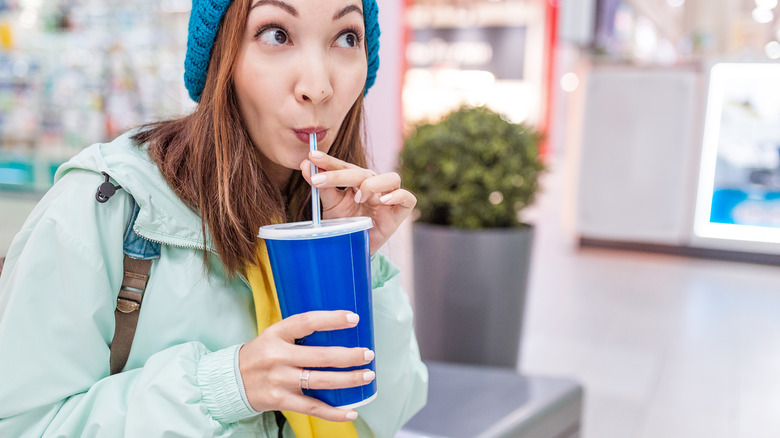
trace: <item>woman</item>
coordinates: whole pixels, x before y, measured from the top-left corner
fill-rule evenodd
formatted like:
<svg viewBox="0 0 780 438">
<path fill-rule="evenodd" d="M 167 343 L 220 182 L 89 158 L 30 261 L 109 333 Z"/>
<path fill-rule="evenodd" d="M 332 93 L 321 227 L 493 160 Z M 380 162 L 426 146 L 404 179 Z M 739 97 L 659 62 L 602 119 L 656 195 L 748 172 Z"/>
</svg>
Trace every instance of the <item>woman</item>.
<svg viewBox="0 0 780 438">
<path fill-rule="evenodd" d="M 0 436 L 368 436 L 390 437 L 426 402 L 427 372 L 419 357 L 407 298 L 399 288 L 398 270 L 380 254 L 371 257 L 376 353 L 363 349 L 319 348 L 296 345 L 294 340 L 314 331 L 354 327 L 356 315 L 346 311 L 309 313 L 281 320 L 273 291 L 261 281 L 268 268 L 255 236 L 259 227 L 273 222 L 307 220 L 310 183 L 320 188 L 323 218 L 369 215 L 375 224 L 368 234 L 373 253 L 389 238 L 415 205 L 415 196 L 402 189 L 397 174 L 377 175 L 366 168 L 360 132 L 364 94 L 373 83 L 378 63 L 378 26 L 376 0 L 193 0 L 184 83 L 198 105 L 191 115 L 134 130 L 109 143 L 90 146 L 59 169 L 55 184 L 32 213 L 11 246 L 0 282 Z M 123 276 L 123 247 L 126 225 L 136 219 L 127 235 L 138 235 L 142 244 L 156 248 L 131 351 L 123 372 L 111 375 L 109 367 L 117 295 Z M 302 368 L 364 366 L 376 358 L 378 398 L 354 411 L 335 408 L 301 394 Z M 358 371 L 312 371 L 306 376 L 309 388 L 356 387 L 374 379 L 373 372 Z M 94 191 L 106 181 L 118 188 L 114 195 Z M 308 135 L 316 134 L 320 150 L 308 152 Z M 323 171 L 312 178 L 308 171 L 311 161 Z"/>
</svg>

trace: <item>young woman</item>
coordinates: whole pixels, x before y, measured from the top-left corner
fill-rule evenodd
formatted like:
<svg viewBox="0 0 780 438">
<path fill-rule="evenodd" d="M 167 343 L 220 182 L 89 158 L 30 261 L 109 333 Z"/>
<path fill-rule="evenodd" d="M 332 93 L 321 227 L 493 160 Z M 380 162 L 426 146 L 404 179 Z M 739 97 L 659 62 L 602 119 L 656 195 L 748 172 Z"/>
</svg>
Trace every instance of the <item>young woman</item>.
<svg viewBox="0 0 780 438">
<path fill-rule="evenodd" d="M 374 81 L 378 64 L 378 25 L 376 0 L 193 0 L 184 81 L 197 106 L 193 114 L 136 129 L 109 143 L 90 146 L 59 169 L 55 184 L 32 213 L 11 246 L 0 281 L 0 436 L 391 436 L 426 402 L 427 372 L 420 359 L 408 300 L 399 287 L 398 270 L 381 254 L 373 254 L 371 264 L 376 350 L 296 346 L 295 340 L 315 331 L 349 328 L 356 324 L 355 315 L 347 311 L 313 312 L 281 320 L 274 290 L 262 280 L 269 272 L 256 235 L 262 224 L 309 219 L 310 183 L 320 188 L 323 218 L 370 215 L 375 226 L 368 232 L 372 254 L 390 237 L 415 206 L 415 196 L 401 188 L 397 174 L 378 175 L 367 169 L 361 134 L 363 96 Z M 153 260 L 132 347 L 122 372 L 111 374 L 109 366 L 118 292 L 123 278 L 123 259 L 129 239 Z M 356 410 L 341 410 L 301 394 L 302 369 L 365 366 L 375 359 L 377 372 L 312 370 L 305 378 L 309 388 L 357 387 L 377 378 L 378 397 Z M 316 134 L 320 150 L 309 153 L 308 136 Z M 107 181 L 117 189 L 115 194 L 95 191 Z M 308 171 L 311 161 L 322 170 L 313 179 Z"/>
</svg>

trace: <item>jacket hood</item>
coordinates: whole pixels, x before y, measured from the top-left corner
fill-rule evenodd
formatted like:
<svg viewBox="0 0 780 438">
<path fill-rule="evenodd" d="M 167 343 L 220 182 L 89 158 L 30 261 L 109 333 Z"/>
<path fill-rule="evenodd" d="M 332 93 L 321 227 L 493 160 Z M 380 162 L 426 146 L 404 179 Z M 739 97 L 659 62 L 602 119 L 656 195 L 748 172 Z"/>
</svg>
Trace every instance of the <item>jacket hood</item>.
<svg viewBox="0 0 780 438">
<path fill-rule="evenodd" d="M 136 232 L 145 238 L 167 244 L 179 246 L 191 247 L 199 249 L 203 247 L 203 239 L 201 217 L 176 195 L 162 176 L 155 162 L 148 156 L 147 145 L 140 145 L 130 138 L 139 131 L 133 130 L 126 133 L 109 143 L 100 143 L 89 146 L 60 167 L 55 174 L 55 183 L 72 170 L 86 170 L 98 173 L 105 172 L 110 176 L 114 183 L 133 196 L 140 209 L 135 225 Z M 214 248 L 210 238 L 207 242 L 207 248 L 213 252 Z"/>
</svg>

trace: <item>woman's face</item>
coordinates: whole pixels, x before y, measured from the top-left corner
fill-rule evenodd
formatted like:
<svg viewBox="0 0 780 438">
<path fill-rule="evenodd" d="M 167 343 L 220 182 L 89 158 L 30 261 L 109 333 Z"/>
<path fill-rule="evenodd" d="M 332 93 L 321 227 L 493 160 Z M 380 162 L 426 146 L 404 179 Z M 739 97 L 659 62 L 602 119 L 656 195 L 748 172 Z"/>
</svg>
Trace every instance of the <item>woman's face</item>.
<svg viewBox="0 0 780 438">
<path fill-rule="evenodd" d="M 307 158 L 309 133 L 316 132 L 319 150 L 328 152 L 347 113 L 363 91 L 367 73 L 367 61 L 364 38 L 365 32 L 361 0 L 253 0 L 236 62 L 233 80 L 241 114 L 252 141 L 260 150 L 263 156 L 265 169 L 277 184 L 285 184 L 293 169 L 298 169 L 302 161 Z"/>
</svg>

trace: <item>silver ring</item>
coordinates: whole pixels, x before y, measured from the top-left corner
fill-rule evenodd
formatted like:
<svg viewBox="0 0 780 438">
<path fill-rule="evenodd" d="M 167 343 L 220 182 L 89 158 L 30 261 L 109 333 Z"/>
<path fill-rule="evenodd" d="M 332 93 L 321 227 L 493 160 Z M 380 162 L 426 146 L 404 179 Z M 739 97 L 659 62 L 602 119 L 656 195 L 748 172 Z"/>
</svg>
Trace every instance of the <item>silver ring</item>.
<svg viewBox="0 0 780 438">
<path fill-rule="evenodd" d="M 309 388 L 309 380 L 310 370 L 306 369 L 302 369 L 300 374 L 299 381 L 299 389 L 304 389 L 308 390 Z"/>
</svg>

